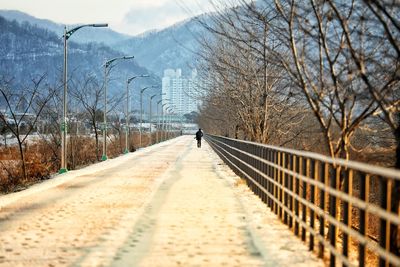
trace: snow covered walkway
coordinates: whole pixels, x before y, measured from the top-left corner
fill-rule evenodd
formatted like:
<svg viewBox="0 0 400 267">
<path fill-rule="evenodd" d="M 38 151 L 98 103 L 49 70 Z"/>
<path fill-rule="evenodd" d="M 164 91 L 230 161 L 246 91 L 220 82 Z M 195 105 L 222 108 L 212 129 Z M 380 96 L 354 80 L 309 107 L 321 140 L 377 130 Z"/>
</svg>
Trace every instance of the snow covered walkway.
<svg viewBox="0 0 400 267">
<path fill-rule="evenodd" d="M 192 136 L 185 136 L 127 155 L 60 176 L 22 192 L 0 197 L 0 266 L 309 266 L 324 266 L 323 262 L 316 258 L 267 208 L 222 162 L 206 143 L 199 150 Z"/>
</svg>

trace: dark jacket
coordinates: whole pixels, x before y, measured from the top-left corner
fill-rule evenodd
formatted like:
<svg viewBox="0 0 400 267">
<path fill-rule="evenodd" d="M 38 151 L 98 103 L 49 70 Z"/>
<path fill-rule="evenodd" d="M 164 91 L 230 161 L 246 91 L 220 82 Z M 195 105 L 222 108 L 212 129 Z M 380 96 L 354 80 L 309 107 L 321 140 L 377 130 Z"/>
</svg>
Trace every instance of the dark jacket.
<svg viewBox="0 0 400 267">
<path fill-rule="evenodd" d="M 202 136 L 203 136 L 203 132 L 200 130 L 196 132 L 196 138 L 197 140 L 201 140 Z"/>
</svg>

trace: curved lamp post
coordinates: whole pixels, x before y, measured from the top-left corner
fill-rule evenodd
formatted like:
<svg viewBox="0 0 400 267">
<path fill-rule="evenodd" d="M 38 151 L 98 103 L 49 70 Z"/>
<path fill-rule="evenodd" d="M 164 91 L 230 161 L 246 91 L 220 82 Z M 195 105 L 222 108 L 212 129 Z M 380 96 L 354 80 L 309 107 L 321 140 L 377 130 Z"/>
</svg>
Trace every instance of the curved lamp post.
<svg viewBox="0 0 400 267">
<path fill-rule="evenodd" d="M 149 113 L 149 119 L 150 125 L 149 129 L 150 143 L 151 146 L 152 142 L 152 99 L 158 95 L 159 94 L 155 94 L 151 96 L 149 100 L 149 108 L 150 106 Z"/>
<path fill-rule="evenodd" d="M 168 105 L 170 103 L 165 103 L 161 105 L 161 123 L 159 120 L 159 124 L 161 132 L 160 134 L 161 134 L 159 139 L 161 140 L 159 141 L 163 141 L 163 132 L 162 132 L 164 129 L 164 106 Z M 164 101 L 170 101 L 170 99 L 164 99 L 159 102 Z"/>
<path fill-rule="evenodd" d="M 161 93 L 159 94 L 155 94 L 150 97 L 150 106 L 149 104 L 150 110 L 150 140 L 152 140 L 152 100 L 155 96 L 159 95 L 160 96 L 167 94 L 165 93 Z M 157 102 L 157 117 L 158 115 L 158 103 L 160 102 L 163 100 L 159 100 L 161 101 Z M 156 143 L 157 141 L 157 130 L 156 132 Z"/>
<path fill-rule="evenodd" d="M 107 118 L 106 120 L 107 112 L 107 77 L 108 75 L 107 70 L 110 65 L 115 61 L 119 60 L 132 59 L 135 57 L 133 56 L 125 56 L 121 57 L 117 57 L 112 59 L 105 62 L 104 67 L 104 103 L 103 132 L 103 150 L 102 161 L 108 160 L 107 159 L 107 132 Z"/>
<path fill-rule="evenodd" d="M 162 99 L 158 101 L 157 104 L 157 122 L 156 137 L 156 143 L 160 142 L 159 141 L 158 138 L 159 140 L 158 136 L 160 125 L 160 120 L 159 109 L 159 105 L 162 101 Z"/>
<path fill-rule="evenodd" d="M 156 86 L 152 85 L 154 86 L 145 87 L 141 89 L 140 94 L 140 119 L 139 136 L 139 142 L 141 148 L 142 146 L 142 123 L 143 107 L 143 95 L 144 91 L 150 88 L 155 88 Z"/>
<path fill-rule="evenodd" d="M 126 122 L 125 141 L 125 149 L 124 154 L 130 153 L 129 152 L 128 146 L 129 132 L 130 132 L 129 129 L 130 118 L 129 113 L 129 91 L 129 84 L 136 78 L 147 77 L 151 77 L 148 75 L 141 75 L 137 76 L 134 76 L 130 78 L 127 79 L 126 84 L 126 95 L 127 100 L 126 107 Z"/>
<path fill-rule="evenodd" d="M 170 118 L 170 137 L 173 138 L 174 138 L 175 133 L 174 128 L 174 123 L 173 125 L 174 120 L 174 116 L 176 116 L 176 114 L 174 110 L 172 108 Z"/>
<path fill-rule="evenodd" d="M 161 140 L 164 141 L 166 140 L 166 122 L 167 122 L 166 118 L 167 114 L 164 115 L 164 106 L 167 105 L 169 105 L 169 103 L 166 103 L 162 105 L 162 127 Z M 165 109 L 165 110 L 168 114 L 168 108 L 169 110 L 170 106 L 167 106 Z"/>
<path fill-rule="evenodd" d="M 172 115 L 173 109 L 172 107 L 168 107 L 167 109 L 168 113 L 167 115 L 166 132 L 166 138 L 164 139 L 169 140 L 170 136 L 170 130 L 172 129 L 171 125 L 172 121 Z"/>
<path fill-rule="evenodd" d="M 78 26 L 72 29 L 67 31 L 67 26 L 64 27 L 64 33 L 63 37 L 64 41 L 64 51 L 63 82 L 64 86 L 63 95 L 63 116 L 61 126 L 61 167 L 59 171 L 60 174 L 67 172 L 67 161 L 66 163 L 67 155 L 67 150 L 66 146 L 67 140 L 67 41 L 71 36 L 75 32 L 80 29 L 84 27 L 108 27 L 108 23 L 103 23 L 101 24 L 86 24 Z"/>
<path fill-rule="evenodd" d="M 168 135 L 169 123 L 169 119 L 171 107 L 169 106 L 167 107 L 166 108 L 165 122 L 164 131 L 164 140 L 167 141 L 168 139 L 168 137 L 169 133 Z"/>
</svg>

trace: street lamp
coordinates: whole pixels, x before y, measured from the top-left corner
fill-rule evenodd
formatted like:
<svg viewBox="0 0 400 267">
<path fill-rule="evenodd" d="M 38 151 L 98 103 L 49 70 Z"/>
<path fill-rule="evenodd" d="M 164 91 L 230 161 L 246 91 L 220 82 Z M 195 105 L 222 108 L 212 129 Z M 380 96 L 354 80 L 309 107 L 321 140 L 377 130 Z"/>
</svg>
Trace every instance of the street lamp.
<svg viewBox="0 0 400 267">
<path fill-rule="evenodd" d="M 164 110 L 164 106 L 169 104 L 170 103 L 166 103 L 162 104 L 161 110 L 162 114 L 162 121 L 161 130 L 162 128 L 161 136 L 161 140 L 164 141 L 165 141 L 165 123 L 166 119 L 165 121 Z M 165 108 L 166 112 L 168 108 Z M 163 136 L 163 134 L 164 135 L 164 139 Z M 164 131 L 164 134 L 163 133 Z"/>
<path fill-rule="evenodd" d="M 176 114 L 174 110 L 172 110 L 171 117 L 170 129 L 171 133 L 171 137 L 174 138 L 175 136 L 175 134 L 176 130 L 175 132 L 176 126 L 175 128 L 174 120 L 176 120 Z"/>
<path fill-rule="evenodd" d="M 67 145 L 66 147 L 67 139 L 67 41 L 71 36 L 75 32 L 81 28 L 86 27 L 108 27 L 109 24 L 103 23 L 101 24 L 87 24 L 78 26 L 68 31 L 66 25 L 64 28 L 64 33 L 63 37 L 64 41 L 64 61 L 63 82 L 64 86 L 63 95 L 63 116 L 61 126 L 61 167 L 59 171 L 60 174 L 67 172 Z"/>
<path fill-rule="evenodd" d="M 106 141 L 107 135 L 107 118 L 106 120 L 107 112 L 107 77 L 108 75 L 107 70 L 110 65 L 115 61 L 119 60 L 132 59 L 135 57 L 133 56 L 125 56 L 121 57 L 117 57 L 112 59 L 105 62 L 104 67 L 104 102 L 103 131 L 103 150 L 102 161 L 108 160 L 107 159 L 107 139 Z"/>
<path fill-rule="evenodd" d="M 125 142 L 125 149 L 124 153 L 126 154 L 129 153 L 128 145 L 129 133 L 128 135 L 129 129 L 129 124 L 130 120 L 129 111 L 129 85 L 135 78 L 146 77 L 151 77 L 148 75 L 141 75 L 137 76 L 133 76 L 133 77 L 127 79 L 126 84 L 126 93 L 127 97 L 126 110 L 126 123 Z"/>
<path fill-rule="evenodd" d="M 162 101 L 162 99 L 158 101 L 157 104 L 157 122 L 156 137 L 156 143 L 158 143 L 158 134 L 160 126 L 160 122 L 159 109 L 159 105 Z"/>
<path fill-rule="evenodd" d="M 164 116 L 163 111 L 163 107 L 169 103 L 165 103 L 161 105 L 161 122 L 160 119 L 158 108 L 158 105 L 163 101 L 170 101 L 170 99 L 161 99 L 161 100 L 157 102 L 157 108 L 158 124 L 156 138 L 158 144 L 159 140 L 162 141 L 162 134 L 164 119 L 163 121 Z M 161 134 L 160 138 L 158 138 L 158 132 L 161 132 Z"/>
<path fill-rule="evenodd" d="M 170 134 L 171 138 L 174 138 L 175 135 L 174 118 L 176 116 L 176 112 L 175 114 L 174 110 L 171 111 L 170 122 Z"/>
<path fill-rule="evenodd" d="M 156 94 L 150 97 L 150 106 L 149 104 L 150 108 L 150 139 L 152 142 L 152 100 L 155 96 L 159 95 L 161 96 L 167 94 L 165 93 L 159 93 L 161 94 Z M 162 99 L 158 102 L 157 103 L 157 117 L 158 115 L 158 103 L 162 101 Z M 156 143 L 157 141 L 157 130 L 156 132 Z"/>
<path fill-rule="evenodd" d="M 166 131 L 165 136 L 166 134 L 166 138 L 164 139 L 168 140 L 170 138 L 170 134 L 172 118 L 172 114 L 173 110 L 172 107 L 168 107 L 167 110 L 168 111 L 167 116 Z"/>
<path fill-rule="evenodd" d="M 141 148 L 142 146 L 142 123 L 143 103 L 142 98 L 143 100 L 143 92 L 148 89 L 151 88 L 155 88 L 156 86 L 152 85 L 154 86 L 145 87 L 141 89 L 140 94 L 140 119 L 139 136 L 139 142 Z"/>
<path fill-rule="evenodd" d="M 150 107 L 149 114 L 149 119 L 150 125 L 149 129 L 150 141 L 150 146 L 152 143 L 152 99 L 156 96 L 158 95 L 156 94 L 155 94 L 150 97 L 149 106 Z"/>
<path fill-rule="evenodd" d="M 174 132 L 173 129 L 174 131 L 173 123 L 175 112 L 174 113 L 174 109 L 172 106 L 170 110 L 169 123 L 169 131 L 167 131 L 168 133 L 168 137 L 169 139 L 173 137 L 174 136 Z"/>
</svg>

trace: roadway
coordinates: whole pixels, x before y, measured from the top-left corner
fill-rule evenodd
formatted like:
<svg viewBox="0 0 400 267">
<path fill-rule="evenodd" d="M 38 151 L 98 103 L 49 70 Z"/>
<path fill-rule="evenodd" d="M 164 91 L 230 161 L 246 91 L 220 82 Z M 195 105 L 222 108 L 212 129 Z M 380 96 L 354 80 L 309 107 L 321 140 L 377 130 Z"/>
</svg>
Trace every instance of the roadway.
<svg viewBox="0 0 400 267">
<path fill-rule="evenodd" d="M 323 262 L 319 260 L 277 219 L 218 158 L 206 143 L 199 150 L 192 136 L 183 136 L 139 151 L 61 175 L 17 193 L 0 196 L 0 266 L 188 266 L 324 266 Z"/>
</svg>

